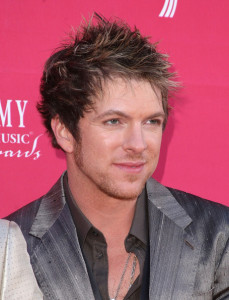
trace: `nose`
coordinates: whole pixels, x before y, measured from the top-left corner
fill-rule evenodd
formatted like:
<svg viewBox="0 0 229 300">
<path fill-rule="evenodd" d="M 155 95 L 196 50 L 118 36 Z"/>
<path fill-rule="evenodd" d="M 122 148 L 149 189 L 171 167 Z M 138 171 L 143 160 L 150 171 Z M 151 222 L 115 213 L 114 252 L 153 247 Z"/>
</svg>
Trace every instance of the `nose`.
<svg viewBox="0 0 229 300">
<path fill-rule="evenodd" d="M 126 129 L 126 132 L 124 138 L 123 147 L 125 151 L 136 153 L 140 153 L 144 151 L 146 149 L 147 145 L 144 137 L 144 133 L 142 129 L 141 125 L 133 125 L 135 126 L 130 126 L 130 127 Z"/>
</svg>

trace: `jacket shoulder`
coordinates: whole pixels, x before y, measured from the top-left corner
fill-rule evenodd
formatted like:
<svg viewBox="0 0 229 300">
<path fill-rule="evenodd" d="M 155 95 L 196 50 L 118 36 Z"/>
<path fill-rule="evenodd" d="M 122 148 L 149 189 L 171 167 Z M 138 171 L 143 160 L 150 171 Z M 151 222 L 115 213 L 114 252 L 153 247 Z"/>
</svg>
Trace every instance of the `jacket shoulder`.
<svg viewBox="0 0 229 300">
<path fill-rule="evenodd" d="M 18 224 L 24 234 L 28 233 L 36 216 L 38 210 L 42 199 L 42 197 L 28 204 L 14 212 L 4 218 L 5 219 L 11 221 L 13 221 Z"/>
<path fill-rule="evenodd" d="M 49 202 L 53 199 L 57 197 L 61 197 L 62 191 L 62 179 L 64 175 L 64 173 L 51 188 L 46 194 L 42 196 L 38 199 L 28 204 L 21 208 L 4 218 L 5 219 L 16 222 L 23 231 L 27 229 L 28 227 L 31 228 L 31 226 L 38 212 L 40 205 L 45 198 Z"/>
<path fill-rule="evenodd" d="M 204 221 L 208 220 L 214 222 L 215 224 L 219 223 L 224 224 L 229 224 L 229 207 L 219 203 L 205 199 L 195 195 L 179 190 L 168 187 L 167 188 L 180 205 L 185 209 L 191 218 L 196 219 L 200 218 Z"/>
</svg>

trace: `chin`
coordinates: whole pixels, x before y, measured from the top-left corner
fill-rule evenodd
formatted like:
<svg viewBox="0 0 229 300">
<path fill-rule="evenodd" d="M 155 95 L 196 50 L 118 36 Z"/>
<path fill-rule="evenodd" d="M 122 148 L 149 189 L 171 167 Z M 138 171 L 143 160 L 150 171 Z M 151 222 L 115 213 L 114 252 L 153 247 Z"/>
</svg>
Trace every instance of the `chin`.
<svg viewBox="0 0 229 300">
<path fill-rule="evenodd" d="M 110 195 L 109 196 L 116 199 L 121 200 L 126 200 L 130 201 L 134 200 L 138 197 L 141 192 L 136 193 L 132 192 L 126 193 L 118 192 L 118 191 L 115 193 L 110 193 Z"/>
<path fill-rule="evenodd" d="M 116 185 L 104 185 L 100 186 L 101 191 L 111 197 L 116 199 L 125 200 L 133 200 L 137 198 L 140 194 L 141 193 L 143 188 L 144 188 L 145 182 L 134 187 L 133 188 L 133 183 L 128 182 L 125 184 L 126 183 L 122 183 L 122 186 Z"/>
</svg>

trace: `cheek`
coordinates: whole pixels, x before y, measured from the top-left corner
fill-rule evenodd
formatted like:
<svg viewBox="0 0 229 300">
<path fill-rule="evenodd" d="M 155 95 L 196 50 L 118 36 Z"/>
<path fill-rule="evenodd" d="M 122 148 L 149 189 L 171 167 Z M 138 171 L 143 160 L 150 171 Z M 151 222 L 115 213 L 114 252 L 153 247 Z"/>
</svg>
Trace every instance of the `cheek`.
<svg viewBox="0 0 229 300">
<path fill-rule="evenodd" d="M 102 148 L 108 152 L 113 151 L 121 146 L 123 142 L 123 139 L 122 134 L 112 131 L 107 131 L 105 132 L 100 132 L 100 134 L 97 134 L 96 141 L 97 146 L 98 148 Z"/>
<path fill-rule="evenodd" d="M 92 158 L 96 164 L 96 161 L 101 163 L 106 161 L 112 159 L 116 152 L 120 147 L 120 137 L 114 137 L 114 134 L 101 134 L 101 132 L 87 132 L 82 139 L 82 146 L 81 148 L 84 159 L 92 160 Z"/>
<path fill-rule="evenodd" d="M 159 152 L 160 150 L 162 138 L 162 134 L 159 134 L 152 137 L 152 135 L 148 140 L 148 147 L 151 151 L 155 152 Z"/>
</svg>

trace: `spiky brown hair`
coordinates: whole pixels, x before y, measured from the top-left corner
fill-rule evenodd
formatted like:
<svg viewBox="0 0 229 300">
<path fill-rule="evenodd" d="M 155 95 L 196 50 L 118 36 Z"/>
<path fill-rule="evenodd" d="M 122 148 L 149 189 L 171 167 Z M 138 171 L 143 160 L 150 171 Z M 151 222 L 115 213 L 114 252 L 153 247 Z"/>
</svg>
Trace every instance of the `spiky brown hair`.
<svg viewBox="0 0 229 300">
<path fill-rule="evenodd" d="M 71 133 L 76 140 L 79 139 L 78 121 L 82 117 L 87 109 L 93 106 L 93 96 L 96 96 L 103 88 L 103 82 L 117 76 L 126 79 L 137 79 L 149 81 L 153 87 L 157 87 L 161 91 L 163 108 L 166 116 L 165 121 L 165 126 L 168 115 L 168 94 L 176 85 L 172 79 L 173 73 L 169 72 L 170 64 L 167 60 L 167 55 L 159 53 L 156 48 L 156 44 L 150 43 L 149 38 L 142 36 L 136 27 L 132 30 L 127 24 L 120 20 L 108 20 L 96 14 L 89 22 L 84 22 L 70 40 L 60 48 L 47 60 L 41 81 L 40 91 L 42 98 L 37 107 L 42 116 L 47 130 L 52 138 L 52 143 L 54 147 L 59 148 L 51 127 L 51 119 L 57 115 Z"/>
</svg>

